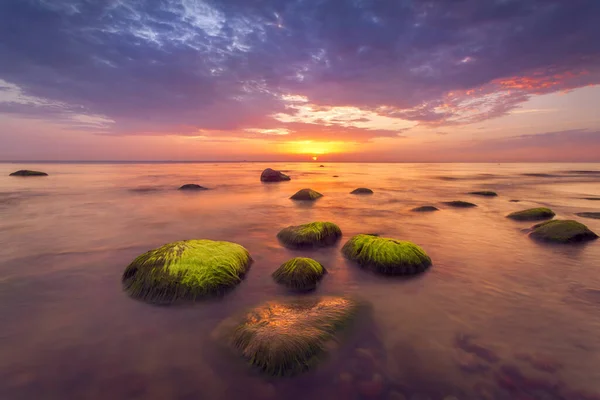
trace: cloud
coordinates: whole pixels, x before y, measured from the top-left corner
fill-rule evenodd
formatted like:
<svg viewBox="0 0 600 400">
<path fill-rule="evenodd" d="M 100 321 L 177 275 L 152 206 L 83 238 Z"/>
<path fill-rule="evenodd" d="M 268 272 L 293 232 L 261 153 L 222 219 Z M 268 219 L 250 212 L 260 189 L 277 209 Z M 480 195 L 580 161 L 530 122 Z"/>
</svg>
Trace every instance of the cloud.
<svg viewBox="0 0 600 400">
<path fill-rule="evenodd" d="M 155 0 L 148 2 L 137 0 L 5 0 L 0 3 L 0 77 L 27 98 L 40 100 L 15 103 L 0 99 L 0 112 L 59 121 L 76 129 L 100 127 L 113 134 L 160 134 L 197 135 L 200 129 L 231 137 L 267 136 L 361 140 L 393 136 L 417 124 L 435 127 L 476 123 L 513 112 L 532 95 L 557 92 L 600 83 L 600 27 L 596 17 L 600 12 L 600 3 L 594 0 L 456 0 L 404 0 L 358 1 L 326 0 L 315 2 L 292 0 Z M 269 134 L 288 130 L 288 135 Z M 87 115 L 94 123 L 80 119 Z"/>
</svg>

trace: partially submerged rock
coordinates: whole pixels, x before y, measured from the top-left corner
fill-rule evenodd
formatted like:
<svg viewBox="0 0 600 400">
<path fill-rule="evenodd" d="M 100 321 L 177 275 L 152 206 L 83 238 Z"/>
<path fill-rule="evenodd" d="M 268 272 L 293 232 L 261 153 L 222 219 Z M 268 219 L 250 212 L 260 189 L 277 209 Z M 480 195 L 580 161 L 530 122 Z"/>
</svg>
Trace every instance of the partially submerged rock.
<svg viewBox="0 0 600 400">
<path fill-rule="evenodd" d="M 39 171 L 27 170 L 19 170 L 17 171 L 12 173 L 8 176 L 32 177 L 30 176 L 48 176 L 48 174 L 44 172 Z"/>
<path fill-rule="evenodd" d="M 529 234 L 533 239 L 541 241 L 559 243 L 572 243 L 590 241 L 598 238 L 598 235 L 590 230 L 585 225 L 573 220 L 551 220 L 533 226 L 533 231 Z"/>
<path fill-rule="evenodd" d="M 511 202 L 516 202 L 514 203 L 519 202 L 521 201 L 517 199 L 512 199 L 508 201 Z"/>
<path fill-rule="evenodd" d="M 284 246 L 291 248 L 305 248 L 329 246 L 335 244 L 342 235 L 341 229 L 336 224 L 329 222 L 319 222 L 321 221 L 295 226 L 289 226 L 281 230 L 276 236 Z"/>
<path fill-rule="evenodd" d="M 497 193 L 493 191 L 472 191 L 474 192 L 469 192 L 469 194 L 482 196 L 489 197 L 496 197 L 497 195 Z"/>
<path fill-rule="evenodd" d="M 325 297 L 316 299 L 306 299 L 289 302 L 270 301 L 246 313 L 237 324 L 222 335 L 226 342 L 252 365 L 267 374 L 274 376 L 292 376 L 314 368 L 331 353 L 333 346 L 342 339 L 341 333 L 354 322 L 359 313 L 361 305 L 358 301 L 343 297 Z"/>
<path fill-rule="evenodd" d="M 206 240 L 186 240 L 170 243 L 145 253 L 136 258 L 125 270 L 122 279 L 124 290 L 132 297 L 154 303 L 171 303 L 177 300 L 195 300 L 221 294 L 240 283 L 252 263 L 252 259 L 246 249 L 240 245 L 230 242 Z"/>
<path fill-rule="evenodd" d="M 463 201 L 451 201 L 447 202 L 443 202 L 443 204 L 453 207 L 460 208 L 466 208 L 477 207 L 477 205 L 469 202 Z"/>
<path fill-rule="evenodd" d="M 208 189 L 208 188 L 201 186 L 197 184 L 184 184 L 186 185 L 182 185 L 178 190 L 195 191 L 209 190 Z"/>
<path fill-rule="evenodd" d="M 276 283 L 282 284 L 291 289 L 300 291 L 311 290 L 315 288 L 317 284 L 328 271 L 317 261 L 310 258 L 296 257 L 282 264 L 272 275 L 272 276 Z"/>
<path fill-rule="evenodd" d="M 274 170 L 270 168 L 266 168 L 261 174 L 260 178 L 262 182 L 271 182 L 290 181 L 291 179 L 289 176 L 279 171 Z"/>
<path fill-rule="evenodd" d="M 600 212 L 583 212 L 575 214 L 581 217 L 595 219 L 600 219 Z"/>
<path fill-rule="evenodd" d="M 422 248 L 411 242 L 362 234 L 353 237 L 343 246 L 342 251 L 343 255 L 347 258 L 358 263 L 362 267 L 386 275 L 409 275 L 422 272 L 428 268 L 432 263 L 431 259 Z"/>
<path fill-rule="evenodd" d="M 324 166 L 325 165 L 320 165 L 319 167 L 323 168 Z"/>
<path fill-rule="evenodd" d="M 411 211 L 416 212 L 431 212 L 440 210 L 437 207 L 429 205 L 423 205 L 425 206 L 421 206 L 413 208 Z"/>
<path fill-rule="evenodd" d="M 305 188 L 300 190 L 290 197 L 290 199 L 297 200 L 302 200 L 313 201 L 323 196 L 322 194 L 313 190 L 309 188 Z"/>
<path fill-rule="evenodd" d="M 351 194 L 373 194 L 373 192 L 371 189 L 362 187 L 360 188 L 358 188 L 352 191 Z"/>
<path fill-rule="evenodd" d="M 539 207 L 511 213 L 505 217 L 515 220 L 522 221 L 531 221 L 549 219 L 554 218 L 555 214 L 551 209 L 543 207 Z"/>
</svg>

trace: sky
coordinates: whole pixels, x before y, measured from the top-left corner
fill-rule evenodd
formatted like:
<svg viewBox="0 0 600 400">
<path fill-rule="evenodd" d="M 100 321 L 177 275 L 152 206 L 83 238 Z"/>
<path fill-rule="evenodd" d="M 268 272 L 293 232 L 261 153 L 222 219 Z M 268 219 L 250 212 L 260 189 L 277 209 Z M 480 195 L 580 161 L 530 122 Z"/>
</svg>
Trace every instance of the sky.
<svg viewBox="0 0 600 400">
<path fill-rule="evenodd" d="M 0 160 L 272 160 L 309 161 L 316 156 L 321 161 L 446 162 L 600 162 L 600 0 L 51 0 L 1 0 L 0 5 Z"/>
</svg>

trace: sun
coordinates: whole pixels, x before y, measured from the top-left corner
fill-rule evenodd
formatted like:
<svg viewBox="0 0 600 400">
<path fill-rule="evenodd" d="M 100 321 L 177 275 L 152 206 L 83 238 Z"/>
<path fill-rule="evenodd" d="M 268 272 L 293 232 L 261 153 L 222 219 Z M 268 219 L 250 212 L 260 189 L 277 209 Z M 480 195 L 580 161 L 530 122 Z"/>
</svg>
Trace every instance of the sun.
<svg viewBox="0 0 600 400">
<path fill-rule="evenodd" d="M 312 159 L 313 161 L 317 161 L 318 157 L 317 156 L 313 156 Z"/>
</svg>

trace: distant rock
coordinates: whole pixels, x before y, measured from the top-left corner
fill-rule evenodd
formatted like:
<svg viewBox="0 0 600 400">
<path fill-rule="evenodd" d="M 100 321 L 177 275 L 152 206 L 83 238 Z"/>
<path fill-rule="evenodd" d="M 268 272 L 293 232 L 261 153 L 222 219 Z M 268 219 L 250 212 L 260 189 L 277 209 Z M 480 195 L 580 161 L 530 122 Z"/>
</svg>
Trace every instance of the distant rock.
<svg viewBox="0 0 600 400">
<path fill-rule="evenodd" d="M 325 166 L 323 165 L 318 166 L 321 168 L 322 168 Z"/>
<path fill-rule="evenodd" d="M 453 207 L 460 208 L 466 208 L 477 207 L 477 205 L 469 202 L 463 201 L 451 201 L 447 202 L 443 202 L 443 204 Z"/>
<path fill-rule="evenodd" d="M 533 231 L 530 233 L 530 237 L 536 240 L 540 241 L 558 243 L 573 243 L 590 241 L 598 238 L 598 235 L 590 230 L 585 225 L 573 220 L 551 220 L 532 226 Z"/>
<path fill-rule="evenodd" d="M 600 197 L 586 197 L 582 199 L 593 201 L 600 201 Z"/>
<path fill-rule="evenodd" d="M 600 212 L 583 212 L 575 214 L 581 217 L 595 219 L 600 219 Z"/>
<path fill-rule="evenodd" d="M 430 205 L 426 205 L 424 206 L 420 206 L 412 209 L 411 211 L 418 212 L 429 212 L 436 211 L 440 210 L 436 207 Z"/>
<path fill-rule="evenodd" d="M 524 173 L 521 175 L 525 176 L 534 177 L 541 177 L 545 178 L 554 177 L 558 177 L 559 175 L 544 173 Z"/>
<path fill-rule="evenodd" d="M 555 214 L 551 209 L 543 207 L 539 207 L 511 213 L 505 217 L 519 221 L 531 221 L 549 219 L 554 218 Z"/>
<path fill-rule="evenodd" d="M 208 190 L 208 188 L 195 184 L 185 184 L 178 189 L 180 190 L 191 191 L 195 191 Z"/>
<path fill-rule="evenodd" d="M 334 178 L 340 177 L 337 175 L 333 175 Z"/>
<path fill-rule="evenodd" d="M 291 179 L 289 176 L 279 171 L 274 170 L 270 168 L 266 168 L 261 174 L 261 178 L 260 178 L 262 182 L 273 182 L 290 181 Z"/>
<path fill-rule="evenodd" d="M 489 197 L 494 197 L 498 196 L 496 192 L 492 191 L 472 191 L 474 192 L 469 192 L 469 194 L 482 196 Z"/>
<path fill-rule="evenodd" d="M 300 291 L 306 291 L 315 289 L 317 284 L 328 271 L 317 261 L 310 258 L 300 257 L 296 257 L 284 263 L 272 274 L 272 278 L 278 283 L 283 285 L 293 290 Z"/>
<path fill-rule="evenodd" d="M 508 201 L 511 202 L 516 202 L 514 203 L 519 202 L 521 201 L 517 199 L 512 199 Z"/>
<path fill-rule="evenodd" d="M 302 248 L 312 248 L 329 246 L 335 244 L 342 235 L 341 229 L 335 224 L 331 222 L 322 222 L 319 221 L 295 226 L 289 226 L 281 230 L 276 236 L 285 247 L 297 249 Z"/>
<path fill-rule="evenodd" d="M 295 200 L 304 200 L 313 201 L 323 196 L 322 194 L 313 190 L 309 188 L 305 188 L 300 190 L 290 197 L 290 199 Z"/>
<path fill-rule="evenodd" d="M 358 188 L 352 191 L 351 194 L 373 194 L 373 192 L 371 189 L 362 187 L 360 188 Z"/>
<path fill-rule="evenodd" d="M 342 248 L 342 254 L 348 259 L 358 263 L 362 267 L 384 275 L 411 275 L 425 271 L 432 263 L 431 259 L 422 248 L 411 242 L 363 234 L 359 234 L 351 238 Z"/>
<path fill-rule="evenodd" d="M 10 176 L 28 177 L 37 176 L 48 176 L 48 174 L 44 172 L 29 170 L 20 170 L 10 174 Z"/>
</svg>

